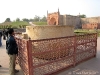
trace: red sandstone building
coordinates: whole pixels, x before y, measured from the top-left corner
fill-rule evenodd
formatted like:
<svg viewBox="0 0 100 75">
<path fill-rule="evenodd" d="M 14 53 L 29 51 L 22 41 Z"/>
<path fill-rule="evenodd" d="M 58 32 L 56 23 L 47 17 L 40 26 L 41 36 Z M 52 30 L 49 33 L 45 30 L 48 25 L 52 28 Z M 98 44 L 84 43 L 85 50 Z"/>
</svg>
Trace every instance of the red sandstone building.
<svg viewBox="0 0 100 75">
<path fill-rule="evenodd" d="M 87 24 L 82 24 L 82 29 L 100 29 L 100 23 L 89 23 Z"/>
<path fill-rule="evenodd" d="M 79 16 L 68 15 L 64 14 L 66 15 L 61 15 L 59 11 L 59 10 L 58 8 L 58 12 L 48 13 L 48 10 L 47 13 L 47 24 L 50 25 L 70 25 L 75 27 L 76 28 L 81 27 L 81 20 Z"/>
</svg>

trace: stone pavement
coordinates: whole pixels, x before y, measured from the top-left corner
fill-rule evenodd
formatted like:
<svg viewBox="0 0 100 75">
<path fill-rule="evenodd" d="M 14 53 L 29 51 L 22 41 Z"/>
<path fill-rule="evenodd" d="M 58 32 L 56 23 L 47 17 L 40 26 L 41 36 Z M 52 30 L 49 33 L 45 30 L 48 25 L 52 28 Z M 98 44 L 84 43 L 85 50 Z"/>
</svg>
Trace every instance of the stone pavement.
<svg viewBox="0 0 100 75">
<path fill-rule="evenodd" d="M 97 57 L 89 60 L 80 64 L 73 68 L 70 68 L 67 70 L 62 71 L 57 74 L 54 75 L 100 75 L 100 38 L 98 38 L 97 51 Z M 3 45 L 4 46 L 0 47 L 0 65 L 2 65 L 2 67 L 0 69 L 0 75 L 9 75 L 9 58 L 7 54 L 6 53 L 5 44 L 5 40 L 3 40 Z M 15 74 L 17 75 L 23 75 L 21 70 L 19 66 L 17 65 L 16 69 L 20 70 L 20 72 L 18 73 Z"/>
</svg>

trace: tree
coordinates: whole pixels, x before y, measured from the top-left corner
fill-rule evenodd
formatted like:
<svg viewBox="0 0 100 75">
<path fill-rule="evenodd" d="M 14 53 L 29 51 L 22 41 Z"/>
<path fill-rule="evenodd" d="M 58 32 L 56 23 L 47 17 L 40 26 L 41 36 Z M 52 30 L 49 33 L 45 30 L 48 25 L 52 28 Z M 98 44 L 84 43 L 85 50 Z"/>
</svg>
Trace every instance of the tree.
<svg viewBox="0 0 100 75">
<path fill-rule="evenodd" d="M 33 22 L 35 20 L 33 19 L 29 19 L 29 21 Z"/>
<path fill-rule="evenodd" d="M 21 20 L 28 22 L 29 22 L 29 20 L 25 18 Z"/>
<path fill-rule="evenodd" d="M 20 21 L 19 17 L 18 19 L 17 17 L 16 21 Z"/>
<path fill-rule="evenodd" d="M 36 15 L 35 14 L 34 20 L 35 22 L 40 21 L 40 17 Z"/>
<path fill-rule="evenodd" d="M 46 22 L 47 20 L 46 16 L 43 16 L 41 19 L 41 21 Z"/>
<path fill-rule="evenodd" d="M 83 14 L 83 15 L 78 16 L 81 18 L 86 18 L 86 15 Z"/>
<path fill-rule="evenodd" d="M 6 18 L 5 22 L 11 22 L 10 18 Z"/>
</svg>

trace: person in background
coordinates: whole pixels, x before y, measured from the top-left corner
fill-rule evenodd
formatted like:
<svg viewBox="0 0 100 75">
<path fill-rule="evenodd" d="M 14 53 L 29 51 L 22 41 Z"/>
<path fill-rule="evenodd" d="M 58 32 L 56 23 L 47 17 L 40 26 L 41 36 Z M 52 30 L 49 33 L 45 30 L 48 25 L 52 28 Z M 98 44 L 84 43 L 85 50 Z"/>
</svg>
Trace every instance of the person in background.
<svg viewBox="0 0 100 75">
<path fill-rule="evenodd" d="M 6 40 L 6 32 L 4 28 L 3 31 L 3 40 Z"/>
<path fill-rule="evenodd" d="M 2 32 L 0 30 L 0 46 L 2 46 Z M 1 64 L 0 67 L 2 67 Z"/>
<path fill-rule="evenodd" d="M 8 60 L 10 61 L 9 64 L 9 70 L 10 74 L 8 75 L 15 75 L 15 73 L 19 72 L 19 71 L 15 69 L 16 54 L 17 56 L 18 54 L 18 49 L 16 41 L 14 37 L 14 30 L 12 28 L 8 30 L 9 37 L 7 38 L 6 42 L 6 46 L 7 54 L 8 54 L 10 59 Z"/>
<path fill-rule="evenodd" d="M 7 39 L 8 38 L 8 34 L 9 28 L 7 28 L 6 35 Z"/>
<path fill-rule="evenodd" d="M 2 32 L 0 30 L 0 48 L 2 45 Z"/>
</svg>

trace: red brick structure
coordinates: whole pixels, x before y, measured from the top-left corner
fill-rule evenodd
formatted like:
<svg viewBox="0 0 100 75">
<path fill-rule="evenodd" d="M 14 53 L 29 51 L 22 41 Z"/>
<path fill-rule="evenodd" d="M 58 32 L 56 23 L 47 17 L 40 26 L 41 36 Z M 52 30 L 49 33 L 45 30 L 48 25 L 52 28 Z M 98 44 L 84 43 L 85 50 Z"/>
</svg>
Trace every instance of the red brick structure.
<svg viewBox="0 0 100 75">
<path fill-rule="evenodd" d="M 48 13 L 48 10 L 47 13 L 47 25 L 67 25 L 74 26 L 76 28 L 81 27 L 81 20 L 79 16 L 67 15 L 68 14 L 62 15 L 60 13 L 58 8 L 58 11 L 53 13 Z"/>
<path fill-rule="evenodd" d="M 87 24 L 82 24 L 82 29 L 100 29 L 100 23 L 89 23 Z"/>
<path fill-rule="evenodd" d="M 79 15 L 76 16 L 72 15 L 64 14 L 66 15 L 61 15 L 59 10 L 59 8 L 57 12 L 50 13 L 49 14 L 47 10 L 47 25 L 70 25 L 74 26 L 75 29 L 81 28 L 86 29 L 100 29 L 100 17 L 96 17 L 84 18 L 80 18 L 80 16 L 79 18 L 80 12 Z"/>
<path fill-rule="evenodd" d="M 47 13 L 47 21 L 48 25 L 58 25 L 59 23 L 59 10 L 58 8 L 58 12 L 50 13 L 48 15 L 48 10 Z"/>
<path fill-rule="evenodd" d="M 93 33 L 91 34 L 84 35 L 80 35 L 76 36 L 78 35 L 73 36 L 54 38 L 45 39 L 31 40 L 23 39 L 16 37 L 16 41 L 18 45 L 19 50 L 18 53 L 18 62 L 24 74 L 22 75 L 54 75 L 55 72 L 57 73 L 58 72 L 65 69 L 66 68 L 68 69 L 70 67 L 74 67 L 81 63 L 81 62 L 86 61 L 86 60 L 91 58 L 96 57 L 97 51 L 97 33 Z M 35 50 L 37 49 L 41 51 L 39 51 Z M 18 36 L 17 34 L 16 36 Z M 55 55 L 56 53 L 56 57 Z M 47 58 L 48 57 L 50 58 Z M 58 74 L 55 74 L 56 75 Z"/>
</svg>

